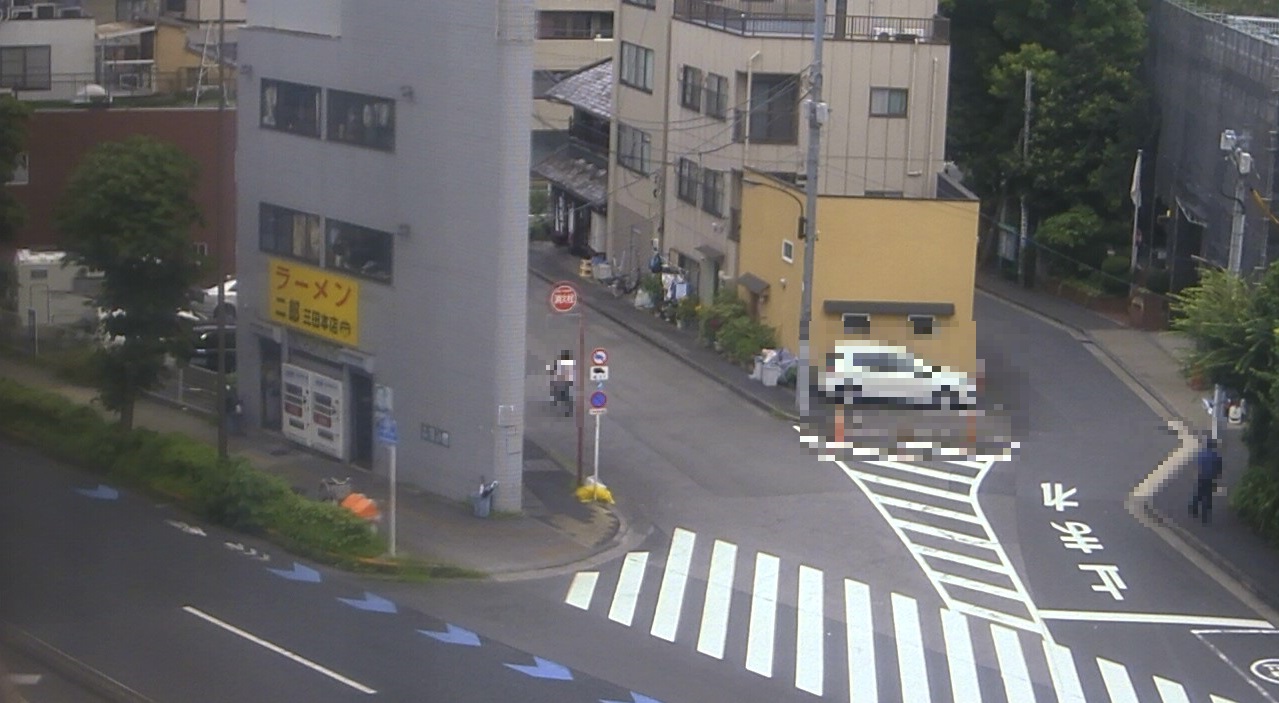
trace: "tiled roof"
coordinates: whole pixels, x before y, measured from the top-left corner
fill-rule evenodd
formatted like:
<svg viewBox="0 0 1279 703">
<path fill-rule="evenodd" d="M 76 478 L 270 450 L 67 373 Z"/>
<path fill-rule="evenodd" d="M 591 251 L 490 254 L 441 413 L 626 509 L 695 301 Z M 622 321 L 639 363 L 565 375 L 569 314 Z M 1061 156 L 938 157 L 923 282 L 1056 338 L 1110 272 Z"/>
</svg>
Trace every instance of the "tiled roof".
<svg viewBox="0 0 1279 703">
<path fill-rule="evenodd" d="M 588 152 L 575 146 L 568 146 L 544 159 L 533 167 L 533 172 L 566 189 L 596 207 L 605 206 L 607 199 L 607 168 L 599 159 Z"/>
<path fill-rule="evenodd" d="M 606 59 L 591 66 L 586 67 L 564 78 L 549 89 L 545 95 L 549 99 L 565 103 L 583 110 L 601 119 L 611 120 L 613 107 L 612 91 L 613 77 L 613 59 Z"/>
</svg>

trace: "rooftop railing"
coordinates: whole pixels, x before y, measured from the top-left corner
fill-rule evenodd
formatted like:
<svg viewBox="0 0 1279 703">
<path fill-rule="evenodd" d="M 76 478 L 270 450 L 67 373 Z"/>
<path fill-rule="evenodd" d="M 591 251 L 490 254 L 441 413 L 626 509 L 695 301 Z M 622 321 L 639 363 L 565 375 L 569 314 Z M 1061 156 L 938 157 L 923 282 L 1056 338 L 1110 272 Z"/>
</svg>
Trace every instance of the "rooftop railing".
<svg viewBox="0 0 1279 703">
<path fill-rule="evenodd" d="M 676 0 L 674 15 L 676 19 L 743 36 L 794 38 L 813 37 L 814 25 L 812 2 L 790 0 L 778 4 L 769 3 L 770 8 L 781 6 L 780 11 L 760 11 L 752 2 L 741 0 L 726 0 L 719 2 L 708 0 Z M 836 40 L 869 40 L 949 44 L 949 19 L 941 17 L 888 17 L 841 14 L 826 14 L 823 24 L 824 38 Z"/>
</svg>

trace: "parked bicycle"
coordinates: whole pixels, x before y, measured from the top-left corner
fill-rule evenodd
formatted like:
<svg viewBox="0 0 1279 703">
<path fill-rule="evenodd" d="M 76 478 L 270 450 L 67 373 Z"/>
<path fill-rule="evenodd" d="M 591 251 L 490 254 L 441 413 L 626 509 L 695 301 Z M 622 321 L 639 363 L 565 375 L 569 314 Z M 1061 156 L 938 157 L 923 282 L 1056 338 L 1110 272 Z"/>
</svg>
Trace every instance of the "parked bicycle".
<svg viewBox="0 0 1279 703">
<path fill-rule="evenodd" d="M 321 479 L 320 494 L 320 499 L 324 501 L 335 503 L 340 503 L 352 494 L 353 490 L 350 477 L 339 479 L 335 477 Z"/>
</svg>

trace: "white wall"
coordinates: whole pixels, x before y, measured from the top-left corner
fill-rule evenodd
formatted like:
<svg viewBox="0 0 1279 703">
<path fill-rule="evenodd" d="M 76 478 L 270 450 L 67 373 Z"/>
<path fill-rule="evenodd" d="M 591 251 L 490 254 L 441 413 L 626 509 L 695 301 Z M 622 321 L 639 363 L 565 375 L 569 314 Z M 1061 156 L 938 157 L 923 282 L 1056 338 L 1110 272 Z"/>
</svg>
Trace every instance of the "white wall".
<svg viewBox="0 0 1279 703">
<path fill-rule="evenodd" d="M 251 26 L 329 36 L 340 36 L 342 27 L 342 0 L 247 0 L 247 24 Z"/>
<path fill-rule="evenodd" d="M 0 21 L 0 46 L 12 47 L 21 46 L 51 46 L 51 60 L 52 86 L 49 91 L 21 91 L 18 96 L 25 100 L 62 100 L 74 97 L 78 88 L 95 80 L 95 22 L 92 18 L 69 19 Z"/>
</svg>

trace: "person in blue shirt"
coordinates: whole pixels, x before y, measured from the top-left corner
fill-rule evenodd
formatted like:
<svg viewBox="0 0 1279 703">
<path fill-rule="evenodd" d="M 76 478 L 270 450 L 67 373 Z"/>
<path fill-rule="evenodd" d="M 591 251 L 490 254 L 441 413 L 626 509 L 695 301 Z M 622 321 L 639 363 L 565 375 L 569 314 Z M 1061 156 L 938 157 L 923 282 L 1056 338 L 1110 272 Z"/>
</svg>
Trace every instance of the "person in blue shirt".
<svg viewBox="0 0 1279 703">
<path fill-rule="evenodd" d="M 1196 456 L 1197 472 L 1195 486 L 1188 509 L 1191 516 L 1201 517 L 1203 523 L 1207 524 L 1210 519 L 1212 504 L 1212 497 L 1215 490 L 1216 481 L 1221 477 L 1223 469 L 1221 456 L 1218 451 L 1216 439 L 1207 438 Z"/>
</svg>

